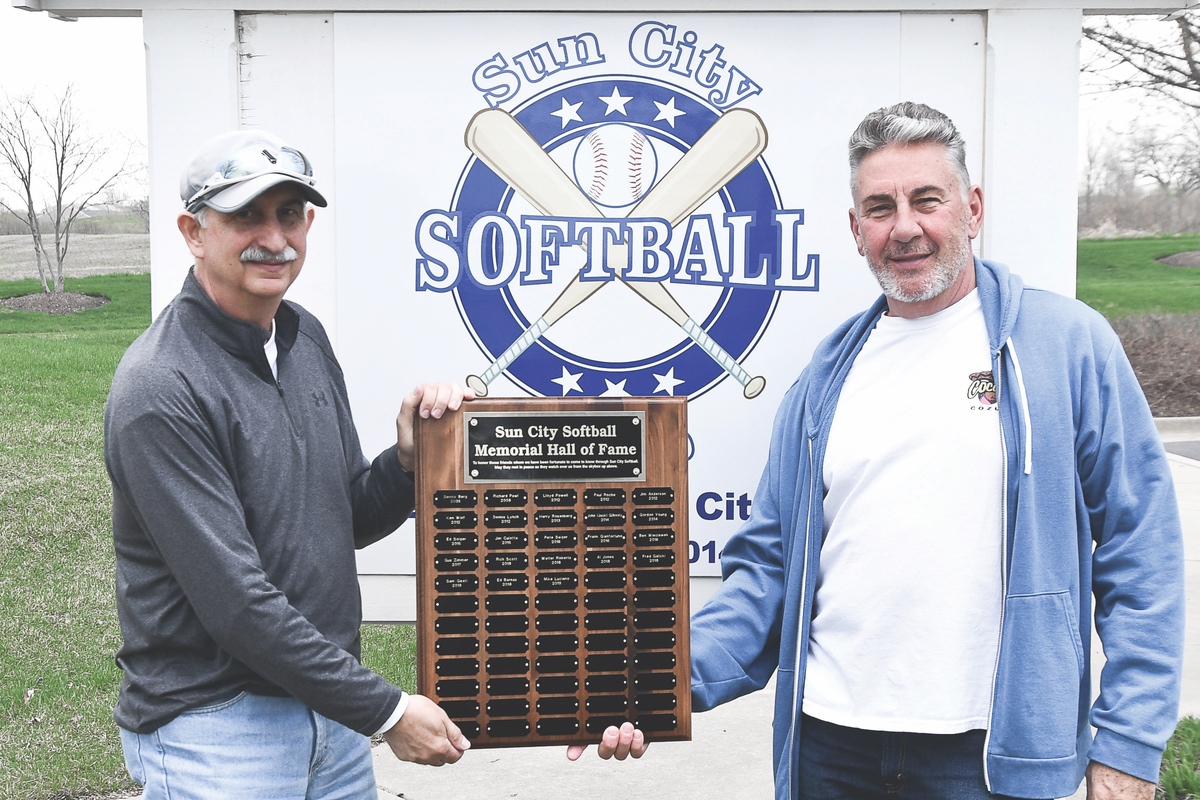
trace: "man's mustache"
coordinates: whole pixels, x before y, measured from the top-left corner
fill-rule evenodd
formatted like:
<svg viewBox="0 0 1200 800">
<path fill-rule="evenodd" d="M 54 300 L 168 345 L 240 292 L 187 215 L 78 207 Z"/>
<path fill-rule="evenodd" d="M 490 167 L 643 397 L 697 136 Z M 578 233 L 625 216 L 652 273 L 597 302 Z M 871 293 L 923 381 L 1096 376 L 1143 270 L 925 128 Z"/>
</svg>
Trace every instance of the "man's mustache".
<svg viewBox="0 0 1200 800">
<path fill-rule="evenodd" d="M 926 256 L 934 254 L 937 249 L 926 246 L 907 244 L 900 244 L 887 249 L 883 254 L 884 258 L 889 258 L 915 256 Z"/>
<path fill-rule="evenodd" d="M 291 245 L 276 253 L 257 246 L 250 246 L 241 253 L 240 258 L 242 262 L 253 262 L 279 264 L 291 262 L 298 259 L 298 253 Z"/>
</svg>

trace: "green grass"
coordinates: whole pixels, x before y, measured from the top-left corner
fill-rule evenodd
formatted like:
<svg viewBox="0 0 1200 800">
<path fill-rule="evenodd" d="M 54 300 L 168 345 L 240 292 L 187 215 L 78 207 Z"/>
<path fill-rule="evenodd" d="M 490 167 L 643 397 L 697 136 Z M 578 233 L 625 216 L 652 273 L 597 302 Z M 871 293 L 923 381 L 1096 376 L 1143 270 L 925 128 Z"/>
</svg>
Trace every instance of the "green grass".
<svg viewBox="0 0 1200 800">
<path fill-rule="evenodd" d="M 1179 268 L 1157 262 L 1157 258 L 1182 252 L 1200 250 L 1200 234 L 1132 239 L 1082 240 L 1078 243 L 1077 296 L 1110 319 L 1141 313 L 1172 314 L 1200 311 L 1200 268 Z"/>
<path fill-rule="evenodd" d="M 1186 717 L 1179 722 L 1174 735 L 1168 743 L 1160 772 L 1160 781 L 1157 797 L 1167 800 L 1195 800 L 1200 797 L 1200 720 L 1195 717 Z"/>
<path fill-rule="evenodd" d="M 115 366 L 127 346 L 149 320 L 148 275 L 81 279 L 67 289 L 109 295 L 114 301 L 99 309 L 59 317 L 21 312 L 0 313 L 0 476 L 0 626 L 0 797 L 41 798 L 128 786 L 110 713 L 120 676 L 112 659 L 119 637 L 112 594 L 113 572 L 108 512 L 111 500 L 101 457 L 103 405 Z M 38 289 L 35 281 L 0 283 L 0 297 Z"/>
<path fill-rule="evenodd" d="M 102 460 L 102 413 L 113 370 L 124 350 L 149 322 L 150 282 L 145 274 L 68 279 L 67 290 L 106 295 L 112 302 L 100 308 L 62 317 L 0 309 L 0 576 L 0 797 L 21 800 L 55 800 L 134 788 L 124 772 L 116 728 L 110 717 L 121 676 L 112 658 L 120 642 L 113 598 L 113 560 L 109 517 L 110 491 Z M 1155 256 L 1200 248 L 1200 236 L 1163 239 L 1080 242 L 1080 295 L 1111 317 L 1148 311 L 1200 312 L 1200 272 L 1156 265 Z M 368 625 L 363 630 L 363 662 L 394 683 L 407 688 L 415 685 L 415 634 L 410 626 Z M 1184 719 L 1164 763 L 1162 797 L 1196 798 L 1197 755 L 1200 751 L 1200 721 Z M 0 298 L 38 290 L 36 280 L 0 282 Z"/>
<path fill-rule="evenodd" d="M 93 333 L 101 331 L 120 331 L 137 335 L 148 325 L 150 316 L 150 282 L 148 274 L 111 274 L 82 278 L 67 278 L 64 287 L 65 291 L 108 297 L 110 302 L 101 307 L 74 314 L 52 314 L 15 310 L 0 305 L 0 334 L 42 334 L 53 333 L 72 334 L 72 339 L 87 338 Z M 0 299 L 41 292 L 40 282 L 35 279 L 0 281 Z"/>
<path fill-rule="evenodd" d="M 415 691 L 417 683 L 416 649 L 417 639 L 415 629 L 412 625 L 393 625 L 369 624 L 362 627 L 362 659 L 363 663 L 393 684 L 409 691 Z"/>
<path fill-rule="evenodd" d="M 102 458 L 102 415 L 111 377 L 124 350 L 150 321 L 150 276 L 143 274 L 68 279 L 66 289 L 111 298 L 103 307 L 66 316 L 0 309 L 0 576 L 0 797 L 43 800 L 134 789 L 125 772 L 112 711 L 121 678 L 113 658 L 120 641 L 113 597 L 114 566 L 110 524 L 111 493 Z M 415 687 L 415 638 L 412 627 L 371 625 L 363 629 L 364 663 L 400 686 Z M 37 280 L 0 282 L 0 298 L 39 291 Z"/>
</svg>

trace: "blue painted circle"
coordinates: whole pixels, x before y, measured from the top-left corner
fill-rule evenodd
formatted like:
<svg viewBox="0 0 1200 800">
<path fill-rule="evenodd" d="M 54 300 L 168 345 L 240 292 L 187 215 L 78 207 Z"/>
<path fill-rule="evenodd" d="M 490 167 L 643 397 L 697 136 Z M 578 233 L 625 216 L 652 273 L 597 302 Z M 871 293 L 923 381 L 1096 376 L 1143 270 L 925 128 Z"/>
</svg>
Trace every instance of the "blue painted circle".
<svg viewBox="0 0 1200 800">
<path fill-rule="evenodd" d="M 619 121 L 682 150 L 688 150 L 715 122 L 719 113 L 697 97 L 668 84 L 634 76 L 607 76 L 559 86 L 526 102 L 513 115 L 544 149 L 550 150 L 582 137 L 599 125 L 616 121 L 611 117 L 586 118 L 588 106 L 595 111 L 599 96 L 615 89 L 622 97 L 631 96 Z M 507 377 L 535 396 L 561 396 L 564 388 L 553 381 L 567 372 L 580 374 L 581 396 L 597 396 L 623 381 L 624 391 L 631 395 L 653 395 L 660 382 L 653 375 L 672 373 L 683 380 L 676 393 L 692 398 L 705 393 L 727 376 L 721 366 L 681 330 L 679 340 L 656 355 L 629 361 L 605 361 L 556 345 L 552 327 L 506 368 Z M 508 287 L 482 287 L 465 277 L 453 290 L 462 320 L 490 361 L 498 357 L 535 322 L 522 312 Z M 771 319 L 778 293 L 771 289 L 739 286 L 723 288 L 707 317 L 695 321 L 737 361 L 752 350 Z M 781 209 L 773 179 L 760 157 L 727 184 L 718 195 L 727 212 L 755 213 L 755 222 L 746 229 L 748 254 L 777 253 L 777 235 L 770 212 Z M 461 214 L 461 227 L 465 232 L 480 215 L 506 212 L 513 198 L 513 190 L 484 164 L 472 156 L 459 183 L 451 210 Z M 498 237 L 489 232 L 491 246 L 484 246 L 484 274 L 497 275 L 496 258 L 501 255 Z M 552 114 L 565 104 L 583 103 L 584 122 L 569 122 L 564 129 L 560 117 Z M 680 112 L 673 127 L 665 120 L 655 120 L 661 106 L 672 102 Z"/>
</svg>

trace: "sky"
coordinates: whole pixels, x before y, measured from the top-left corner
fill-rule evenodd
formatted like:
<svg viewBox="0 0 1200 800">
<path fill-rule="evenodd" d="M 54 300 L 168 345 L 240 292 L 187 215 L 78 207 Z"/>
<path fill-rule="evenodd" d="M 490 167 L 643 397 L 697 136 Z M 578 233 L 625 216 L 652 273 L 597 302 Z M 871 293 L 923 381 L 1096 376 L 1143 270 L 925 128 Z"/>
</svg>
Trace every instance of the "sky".
<svg viewBox="0 0 1200 800">
<path fill-rule="evenodd" d="M 43 12 L 31 12 L 13 8 L 9 0 L 0 0 L 0 101 L 32 91 L 46 92 L 46 96 L 59 96 L 68 85 L 74 85 L 77 107 L 87 115 L 89 129 L 94 133 L 116 133 L 140 143 L 142 150 L 138 158 L 144 162 L 144 146 L 147 141 L 145 67 L 141 18 L 81 18 L 75 22 L 64 22 L 52 19 Z"/>
<path fill-rule="evenodd" d="M 1093 139 L 1113 136 L 1128 131 L 1133 124 L 1150 125 L 1174 125 L 1176 121 L 1162 110 L 1170 106 L 1157 97 L 1149 98 L 1139 90 L 1110 91 L 1106 89 L 1104 80 L 1100 76 L 1084 73 L 1080 77 L 1080 155 L 1082 161 L 1089 134 Z M 1173 23 L 1164 22 L 1161 14 L 1136 16 L 1124 22 L 1124 31 L 1148 41 L 1177 41 Z M 1081 60 L 1091 60 L 1104 51 L 1097 45 L 1084 38 L 1081 47 Z"/>
</svg>

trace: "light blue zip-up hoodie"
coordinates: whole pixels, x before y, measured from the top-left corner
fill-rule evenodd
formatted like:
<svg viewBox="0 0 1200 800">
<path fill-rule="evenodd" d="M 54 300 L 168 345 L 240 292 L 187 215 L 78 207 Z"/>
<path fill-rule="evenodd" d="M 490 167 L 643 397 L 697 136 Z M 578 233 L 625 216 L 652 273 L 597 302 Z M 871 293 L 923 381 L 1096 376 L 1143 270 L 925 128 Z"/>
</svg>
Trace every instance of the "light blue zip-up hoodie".
<svg viewBox="0 0 1200 800">
<path fill-rule="evenodd" d="M 998 395 L 1005 466 L 1003 547 L 1005 576 L 1002 627 L 984 764 L 989 791 L 1020 798 L 1067 797 L 1076 790 L 1089 759 L 1155 782 L 1162 752 L 1177 720 L 1184 618 L 1182 534 L 1170 470 L 1146 402 L 1116 335 L 1099 314 L 1071 298 L 1028 288 L 1002 265 L 975 260 L 977 284 L 987 326 Z M 796 796 L 796 759 L 811 614 L 822 540 L 823 507 L 822 466 L 836 402 L 851 364 L 887 305 L 882 296 L 868 311 L 847 321 L 824 341 L 784 399 L 775 419 L 769 456 L 747 523 L 730 539 L 722 555 L 723 584 L 691 622 L 693 706 L 698 712 L 761 688 L 778 669 L 774 730 L 775 797 L 789 800 Z M 1107 655 L 1098 698 L 1091 702 L 1091 593 L 1095 594 L 1095 624 Z"/>
</svg>

